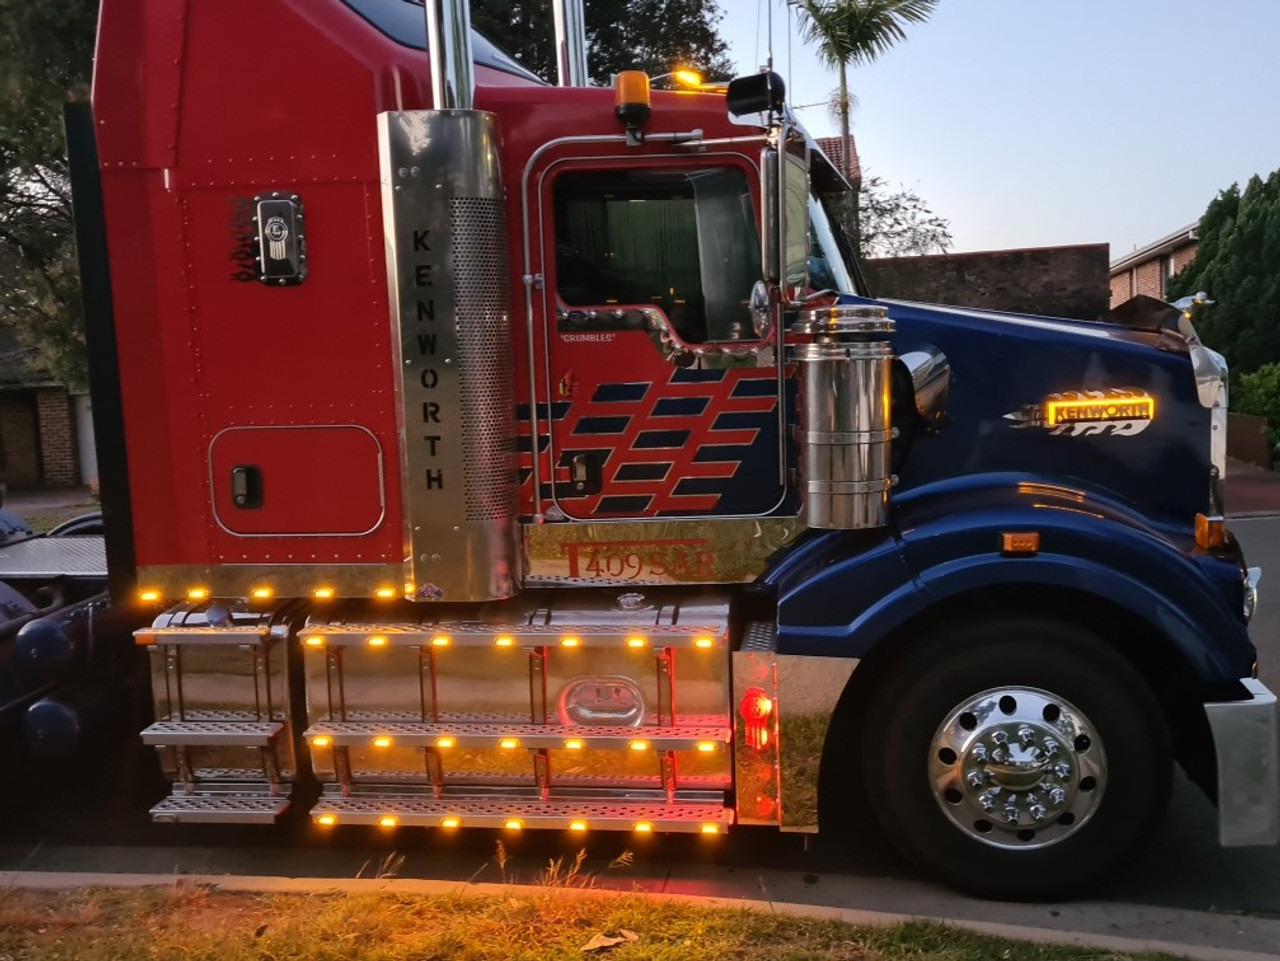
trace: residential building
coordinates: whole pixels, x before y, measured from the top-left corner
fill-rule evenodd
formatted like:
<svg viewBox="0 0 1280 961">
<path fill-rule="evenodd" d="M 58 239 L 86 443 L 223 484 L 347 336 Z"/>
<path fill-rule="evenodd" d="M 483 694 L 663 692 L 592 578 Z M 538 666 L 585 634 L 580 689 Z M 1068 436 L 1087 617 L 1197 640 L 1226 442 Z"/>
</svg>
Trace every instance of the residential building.
<svg viewBox="0 0 1280 961">
<path fill-rule="evenodd" d="M 1111 262 L 1110 268 L 1111 306 L 1116 306 L 1139 294 L 1164 299 L 1168 280 L 1194 261 L 1198 248 L 1198 221 Z"/>
</svg>

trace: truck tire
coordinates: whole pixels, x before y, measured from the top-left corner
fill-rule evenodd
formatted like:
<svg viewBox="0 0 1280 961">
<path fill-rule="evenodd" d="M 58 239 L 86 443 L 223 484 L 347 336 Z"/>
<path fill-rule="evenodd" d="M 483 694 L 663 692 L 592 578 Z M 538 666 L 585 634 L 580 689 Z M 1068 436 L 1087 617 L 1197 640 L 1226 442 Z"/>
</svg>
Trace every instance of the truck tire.
<svg viewBox="0 0 1280 961">
<path fill-rule="evenodd" d="M 1042 900 L 1070 895 L 1127 860 L 1147 839 L 1159 821 L 1170 792 L 1172 760 L 1168 730 L 1158 702 L 1143 678 L 1119 652 L 1087 630 L 1057 619 L 1027 616 L 990 618 L 938 629 L 890 669 L 868 703 L 862 743 L 866 787 L 873 811 L 887 837 L 908 859 L 958 888 L 980 896 L 1013 900 Z"/>
</svg>

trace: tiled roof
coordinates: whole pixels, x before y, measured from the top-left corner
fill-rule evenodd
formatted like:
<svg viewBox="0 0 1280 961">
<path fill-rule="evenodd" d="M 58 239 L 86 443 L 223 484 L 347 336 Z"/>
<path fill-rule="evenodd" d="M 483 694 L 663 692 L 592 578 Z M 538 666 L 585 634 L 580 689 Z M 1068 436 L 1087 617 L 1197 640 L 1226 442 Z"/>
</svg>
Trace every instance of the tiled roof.
<svg viewBox="0 0 1280 961">
<path fill-rule="evenodd" d="M 842 162 L 843 154 L 842 138 L 838 136 L 817 138 L 816 143 L 832 162 L 835 167 L 852 183 L 860 183 L 862 176 L 859 157 L 855 138 L 850 134 L 851 155 L 847 166 Z"/>
</svg>

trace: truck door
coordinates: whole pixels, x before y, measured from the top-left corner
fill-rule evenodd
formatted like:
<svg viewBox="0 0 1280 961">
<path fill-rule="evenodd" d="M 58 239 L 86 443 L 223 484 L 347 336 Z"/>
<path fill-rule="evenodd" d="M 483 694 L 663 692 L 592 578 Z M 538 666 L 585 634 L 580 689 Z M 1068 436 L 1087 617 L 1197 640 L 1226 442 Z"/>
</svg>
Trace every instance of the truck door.
<svg viewBox="0 0 1280 961">
<path fill-rule="evenodd" d="M 757 333 L 747 304 L 759 272 L 760 246 L 752 188 L 758 177 L 740 155 L 704 155 L 690 160 L 652 157 L 612 161 L 565 161 L 552 165 L 542 182 L 545 378 L 535 389 L 546 417 L 538 423 L 551 469 L 549 494 L 566 517 L 584 520 L 649 517 L 763 515 L 776 510 L 785 496 L 781 388 L 773 340 Z"/>
</svg>

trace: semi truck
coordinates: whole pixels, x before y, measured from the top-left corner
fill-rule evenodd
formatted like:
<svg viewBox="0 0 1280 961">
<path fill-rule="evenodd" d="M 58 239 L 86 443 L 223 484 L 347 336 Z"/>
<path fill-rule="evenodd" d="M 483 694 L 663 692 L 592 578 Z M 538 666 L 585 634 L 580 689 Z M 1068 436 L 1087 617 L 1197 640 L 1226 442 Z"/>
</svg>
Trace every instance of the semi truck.
<svg viewBox="0 0 1280 961">
<path fill-rule="evenodd" d="M 643 72 L 622 71 L 607 88 L 588 83 L 581 3 L 555 2 L 559 84 L 550 86 L 470 29 L 466 0 L 102 0 L 91 103 L 67 111 L 103 500 L 104 539 L 22 539 L 29 554 L 98 548 L 109 594 L 47 602 L 27 634 L 24 658 L 47 667 L 25 721 L 32 744 L 67 745 L 85 723 L 62 689 L 98 675 L 81 636 L 107 621 L 148 664 L 152 719 L 142 732 L 173 788 L 150 812 L 158 822 L 271 823 L 287 813 L 329 827 L 725 833 L 742 824 L 811 834 L 870 819 L 921 870 L 984 896 L 1045 898 L 1080 890 L 1139 851 L 1167 804 L 1176 763 L 1216 802 L 1224 845 L 1276 843 L 1277 715 L 1247 631 L 1259 584 L 1224 520 L 1227 365 L 1196 336 L 1191 307 L 1142 300 L 1101 320 L 1070 320 L 873 298 L 832 212 L 849 184 L 794 117 L 780 77 L 768 70 L 693 91 L 653 89 Z M 30 591 L 51 567 L 3 550 L 4 576 Z"/>
</svg>

